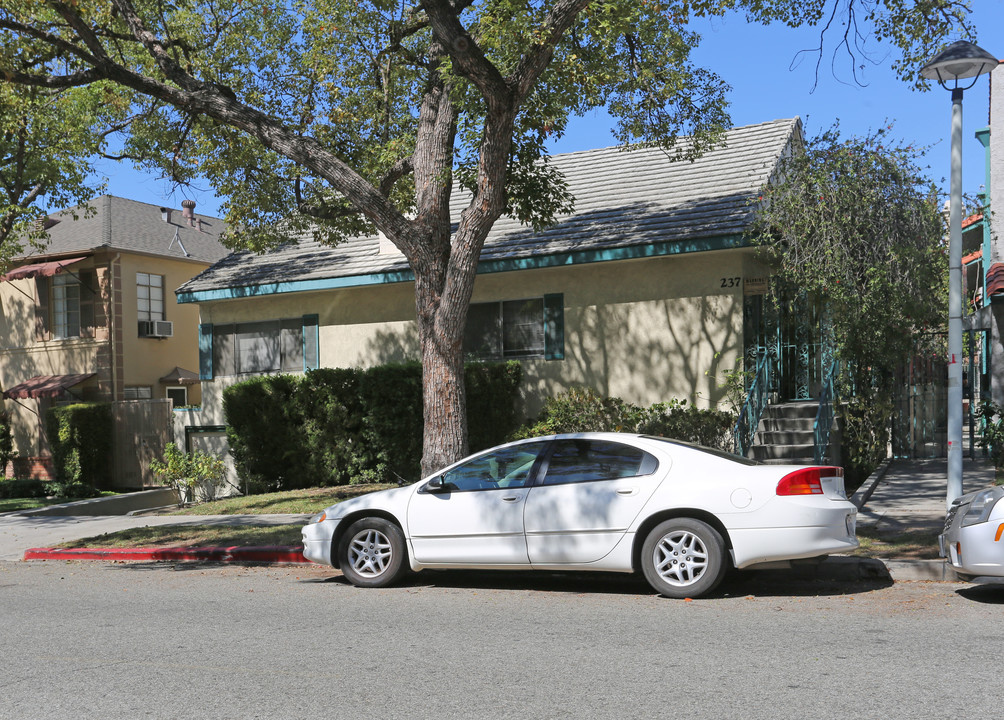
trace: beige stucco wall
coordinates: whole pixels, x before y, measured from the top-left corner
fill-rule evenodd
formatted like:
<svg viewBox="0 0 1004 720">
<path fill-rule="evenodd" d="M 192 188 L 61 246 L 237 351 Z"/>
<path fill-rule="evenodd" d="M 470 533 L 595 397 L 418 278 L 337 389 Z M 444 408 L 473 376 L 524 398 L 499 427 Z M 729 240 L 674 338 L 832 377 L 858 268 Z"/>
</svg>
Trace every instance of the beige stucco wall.
<svg viewBox="0 0 1004 720">
<path fill-rule="evenodd" d="M 743 349 L 743 278 L 763 271 L 745 250 L 734 250 L 483 275 L 477 278 L 473 302 L 530 298 L 555 293 L 564 294 L 565 360 L 524 359 L 524 414 L 529 417 L 537 413 L 544 398 L 578 384 L 590 385 L 602 393 L 644 405 L 680 397 L 705 407 L 723 402 L 722 373 L 734 366 Z M 296 317 L 316 313 L 319 317 L 320 365 L 327 367 L 365 367 L 419 357 L 412 283 L 395 284 L 202 303 L 201 321 L 215 324 Z M 203 412 L 189 421 L 194 424 L 215 425 L 224 423 L 219 401 L 223 388 L 240 378 L 219 378 L 204 384 Z"/>
<path fill-rule="evenodd" d="M 72 389 L 75 395 L 86 400 L 121 400 L 124 386 L 150 386 L 155 399 L 166 397 L 167 386 L 158 381 L 176 366 L 198 372 L 198 306 L 177 304 L 173 290 L 204 268 L 207 264 L 134 254 L 97 253 L 72 267 L 74 272 L 97 268 L 111 268 L 111 291 L 107 311 L 115 319 L 96 331 L 94 338 L 69 338 L 40 341 L 35 337 L 36 282 L 32 279 L 0 283 L 0 388 L 5 389 L 38 375 L 62 375 L 94 372 L 99 374 Z M 138 338 L 136 272 L 156 274 L 165 276 L 165 318 L 174 322 L 174 337 L 165 339 Z M 4 400 L 3 408 L 11 413 L 15 445 L 20 456 L 28 457 L 48 454 L 42 426 L 44 413 L 50 401 L 27 400 Z M 201 403 L 201 385 L 188 385 L 189 404 Z"/>
<path fill-rule="evenodd" d="M 204 268 L 204 264 L 172 260 L 154 256 L 122 255 L 120 260 L 122 277 L 122 332 L 123 383 L 124 387 L 139 386 L 152 386 L 154 398 L 166 398 L 167 387 L 158 380 L 177 366 L 198 373 L 198 335 L 199 311 L 196 306 L 177 303 L 174 290 Z M 165 319 L 173 322 L 173 338 L 138 337 L 137 292 L 136 276 L 138 272 L 163 275 L 165 292 Z M 188 386 L 188 404 L 199 404 L 201 400 L 201 386 L 196 384 Z"/>
</svg>

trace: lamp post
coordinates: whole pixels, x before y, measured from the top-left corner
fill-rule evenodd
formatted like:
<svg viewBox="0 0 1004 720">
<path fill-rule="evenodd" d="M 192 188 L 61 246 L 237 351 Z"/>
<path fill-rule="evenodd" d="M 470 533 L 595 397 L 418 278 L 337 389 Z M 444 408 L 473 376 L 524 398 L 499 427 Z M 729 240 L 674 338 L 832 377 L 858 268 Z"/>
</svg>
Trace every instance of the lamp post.
<svg viewBox="0 0 1004 720">
<path fill-rule="evenodd" d="M 962 318 L 963 312 L 961 259 L 962 255 L 962 177 L 962 105 L 963 91 L 972 87 L 980 75 L 993 69 L 998 63 L 997 57 L 968 41 L 956 41 L 920 69 L 921 77 L 935 81 L 952 92 L 952 102 L 949 246 L 948 435 L 948 465 L 946 506 L 950 507 L 953 501 L 962 495 Z M 962 88 L 960 81 L 972 78 L 972 82 Z"/>
</svg>

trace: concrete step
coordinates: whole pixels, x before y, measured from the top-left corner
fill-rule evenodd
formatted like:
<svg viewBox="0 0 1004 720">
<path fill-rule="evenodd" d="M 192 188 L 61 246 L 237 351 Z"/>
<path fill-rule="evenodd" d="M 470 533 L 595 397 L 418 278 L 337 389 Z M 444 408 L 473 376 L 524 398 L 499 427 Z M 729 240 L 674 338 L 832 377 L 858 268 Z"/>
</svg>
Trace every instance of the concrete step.
<svg viewBox="0 0 1004 720">
<path fill-rule="evenodd" d="M 811 418 L 761 418 L 758 428 L 758 432 L 814 432 L 815 422 L 815 417 Z"/>
<path fill-rule="evenodd" d="M 815 435 L 813 429 L 808 430 L 786 431 L 758 430 L 756 434 L 754 442 L 758 445 L 795 445 L 814 444 L 815 440 Z"/>
<path fill-rule="evenodd" d="M 814 459 L 815 449 L 814 444 L 793 445 L 753 445 L 751 449 L 753 453 L 754 459 L 760 460 L 775 459 L 782 459 L 807 458 L 810 460 Z"/>
<path fill-rule="evenodd" d="M 796 401 L 769 405 L 765 408 L 764 415 L 771 418 L 806 418 L 815 419 L 819 406 L 818 400 L 806 400 L 804 401 Z"/>
</svg>

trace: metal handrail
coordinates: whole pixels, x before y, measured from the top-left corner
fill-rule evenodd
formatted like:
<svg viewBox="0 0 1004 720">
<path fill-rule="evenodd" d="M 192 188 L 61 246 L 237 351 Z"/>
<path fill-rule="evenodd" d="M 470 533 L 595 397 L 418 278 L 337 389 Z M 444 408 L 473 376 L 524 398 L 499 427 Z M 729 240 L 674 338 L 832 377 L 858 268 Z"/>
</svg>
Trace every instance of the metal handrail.
<svg viewBox="0 0 1004 720">
<path fill-rule="evenodd" d="M 738 455 L 745 457 L 749 451 L 762 414 L 768 403 L 773 365 L 770 361 L 770 355 L 765 355 L 758 364 L 756 373 L 750 387 L 747 397 L 733 431 L 735 451 Z"/>
<path fill-rule="evenodd" d="M 820 396 L 819 406 L 814 423 L 814 462 L 818 464 L 822 463 L 829 446 L 829 440 L 835 415 L 834 410 L 835 391 L 834 386 L 834 380 L 838 371 L 838 363 L 835 359 L 831 365 Z"/>
</svg>

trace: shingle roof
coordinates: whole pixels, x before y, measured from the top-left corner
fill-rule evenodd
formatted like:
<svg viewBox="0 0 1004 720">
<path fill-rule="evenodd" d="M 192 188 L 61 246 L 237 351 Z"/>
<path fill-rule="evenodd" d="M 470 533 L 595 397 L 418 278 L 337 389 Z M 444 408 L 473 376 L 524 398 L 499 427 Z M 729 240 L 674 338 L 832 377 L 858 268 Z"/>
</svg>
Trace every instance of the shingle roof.
<svg viewBox="0 0 1004 720">
<path fill-rule="evenodd" d="M 576 203 L 574 211 L 543 231 L 535 231 L 506 216 L 497 221 L 485 243 L 479 272 L 513 269 L 528 261 L 551 257 L 554 265 L 585 260 L 609 259 L 611 251 L 633 249 L 637 256 L 658 245 L 662 253 L 709 248 L 708 239 L 730 239 L 735 246 L 752 220 L 750 201 L 773 173 L 781 156 L 802 131 L 799 118 L 774 121 L 730 130 L 723 145 L 692 162 L 673 162 L 658 148 L 631 149 L 611 148 L 552 156 L 553 165 L 563 173 Z M 378 236 L 352 238 L 332 248 L 306 238 L 261 255 L 248 252 L 233 253 L 187 282 L 178 290 L 180 301 L 197 301 L 219 291 L 241 289 L 248 292 L 230 293 L 235 296 L 299 289 L 337 279 L 344 286 L 412 279 L 407 264 L 399 253 L 381 253 Z M 456 193 L 452 208 L 455 219 L 469 200 L 467 193 Z"/>
<path fill-rule="evenodd" d="M 171 209 L 169 223 L 164 223 L 159 206 L 103 194 L 88 203 L 96 212 L 87 217 L 81 207 L 64 210 L 50 216 L 57 223 L 48 228 L 49 242 L 45 249 L 23 258 L 29 260 L 40 256 L 59 255 L 97 250 L 116 250 L 213 263 L 227 255 L 228 250 L 217 240 L 225 224 L 220 219 L 196 213 L 195 217 L 202 220 L 201 229 L 189 226 L 179 209 Z M 75 211 L 77 219 L 72 219 Z"/>
</svg>

